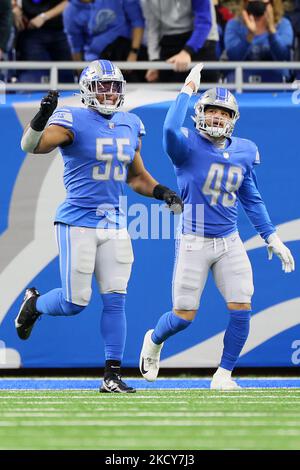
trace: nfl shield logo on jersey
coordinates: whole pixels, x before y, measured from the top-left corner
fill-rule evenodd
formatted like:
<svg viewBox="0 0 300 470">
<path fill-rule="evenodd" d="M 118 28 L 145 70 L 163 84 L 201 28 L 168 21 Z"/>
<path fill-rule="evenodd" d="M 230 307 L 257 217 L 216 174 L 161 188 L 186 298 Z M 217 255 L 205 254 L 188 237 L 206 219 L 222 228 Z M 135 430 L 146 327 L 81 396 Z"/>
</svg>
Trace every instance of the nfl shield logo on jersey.
<svg viewBox="0 0 300 470">
<path fill-rule="evenodd" d="M 228 152 L 224 152 L 223 155 L 225 159 L 229 159 L 229 153 Z"/>
<path fill-rule="evenodd" d="M 109 122 L 109 128 L 112 129 L 116 126 L 115 125 L 113 122 Z"/>
</svg>

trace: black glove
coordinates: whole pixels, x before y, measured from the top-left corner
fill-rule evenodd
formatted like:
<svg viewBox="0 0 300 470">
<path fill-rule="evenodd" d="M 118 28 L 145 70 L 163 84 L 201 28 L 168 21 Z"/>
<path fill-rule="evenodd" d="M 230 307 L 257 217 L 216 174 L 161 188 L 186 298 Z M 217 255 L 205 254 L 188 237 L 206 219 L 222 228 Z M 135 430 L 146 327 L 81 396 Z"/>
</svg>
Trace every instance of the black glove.
<svg viewBox="0 0 300 470">
<path fill-rule="evenodd" d="M 40 109 L 39 111 L 31 121 L 30 125 L 33 130 L 38 131 L 43 131 L 50 117 L 53 113 L 56 107 L 57 107 L 59 92 L 55 90 L 50 90 L 48 94 L 44 96 L 41 102 Z"/>
<path fill-rule="evenodd" d="M 164 200 L 171 211 L 175 214 L 179 214 L 183 212 L 183 208 L 184 206 L 182 201 L 175 191 L 173 191 L 167 187 L 159 184 L 154 188 L 153 193 L 153 197 L 159 200 Z"/>
</svg>

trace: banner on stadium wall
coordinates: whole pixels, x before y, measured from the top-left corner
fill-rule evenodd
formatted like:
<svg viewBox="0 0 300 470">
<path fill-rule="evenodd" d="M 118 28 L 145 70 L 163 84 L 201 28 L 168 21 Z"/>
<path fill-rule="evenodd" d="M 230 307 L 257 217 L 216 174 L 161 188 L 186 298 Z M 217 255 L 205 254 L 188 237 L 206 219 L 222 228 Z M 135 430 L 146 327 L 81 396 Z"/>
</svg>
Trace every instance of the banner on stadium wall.
<svg viewBox="0 0 300 470">
<path fill-rule="evenodd" d="M 0 107 L 2 168 L 0 178 L 0 368 L 37 367 L 98 367 L 104 364 L 103 342 L 100 333 L 101 299 L 95 282 L 91 304 L 79 315 L 68 318 L 44 316 L 37 322 L 29 341 L 20 341 L 13 324 L 27 286 L 36 286 L 41 293 L 60 286 L 59 271 L 53 220 L 56 208 L 63 200 L 65 193 L 62 182 L 63 164 L 58 150 L 46 155 L 25 155 L 20 148 L 21 132 L 38 108 L 40 96 L 16 95 Z M 273 221 L 277 225 L 279 234 L 292 251 L 296 261 L 296 272 L 284 275 L 278 258 L 268 262 L 266 248 L 241 209 L 239 220 L 239 229 L 253 266 L 255 288 L 250 336 L 242 352 L 238 366 L 282 366 L 295 367 L 300 364 L 300 276 L 297 268 L 300 264 L 300 226 L 299 185 L 300 163 L 297 140 L 300 106 L 293 103 L 290 93 L 274 95 L 265 93 L 258 95 L 252 93 L 238 96 L 241 115 L 234 134 L 254 140 L 259 147 L 262 163 L 257 171 L 260 189 Z M 123 366 L 137 367 L 145 330 L 154 327 L 159 316 L 171 308 L 171 285 L 174 254 L 174 238 L 168 239 L 161 234 L 155 237 L 141 237 L 133 240 L 135 259 L 128 289 L 127 305 L 128 334 Z M 213 367 L 219 364 L 224 333 L 228 320 L 226 305 L 209 277 L 197 317 L 190 328 L 167 340 L 162 353 L 162 367 Z M 143 139 L 142 154 L 146 167 L 158 181 L 175 189 L 176 182 L 171 163 L 162 150 L 162 126 L 168 108 L 177 93 L 146 91 L 141 89 L 127 93 L 126 108 L 138 114 L 144 123 L 147 134 Z M 127 195 L 131 213 L 127 221 L 137 227 L 138 206 L 145 203 L 149 208 L 152 201 L 128 190 Z M 66 96 L 60 100 L 60 105 L 78 106 L 78 98 Z M 193 107 L 191 103 L 185 125 L 192 128 Z"/>
</svg>

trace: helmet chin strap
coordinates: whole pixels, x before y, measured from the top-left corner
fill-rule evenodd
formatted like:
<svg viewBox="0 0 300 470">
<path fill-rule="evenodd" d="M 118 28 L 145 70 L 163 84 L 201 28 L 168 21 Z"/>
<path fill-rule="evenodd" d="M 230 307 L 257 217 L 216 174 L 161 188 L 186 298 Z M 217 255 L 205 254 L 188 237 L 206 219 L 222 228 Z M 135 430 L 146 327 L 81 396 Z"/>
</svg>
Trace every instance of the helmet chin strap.
<svg viewBox="0 0 300 470">
<path fill-rule="evenodd" d="M 213 137 L 203 130 L 200 130 L 200 134 L 215 145 L 216 147 L 221 148 L 225 148 L 226 144 L 226 139 L 228 139 L 224 136 L 218 137 Z"/>
</svg>

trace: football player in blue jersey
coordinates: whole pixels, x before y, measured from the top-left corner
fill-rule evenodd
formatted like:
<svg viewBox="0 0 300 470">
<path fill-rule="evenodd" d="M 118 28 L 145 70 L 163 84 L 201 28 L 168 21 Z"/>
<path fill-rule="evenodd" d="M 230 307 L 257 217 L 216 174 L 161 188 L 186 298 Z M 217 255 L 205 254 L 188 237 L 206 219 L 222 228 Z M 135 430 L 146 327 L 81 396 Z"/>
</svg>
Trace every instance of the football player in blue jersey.
<svg viewBox="0 0 300 470">
<path fill-rule="evenodd" d="M 40 110 L 25 129 L 21 143 L 23 151 L 39 154 L 47 153 L 59 146 L 64 162 L 64 182 L 67 194 L 65 201 L 58 208 L 55 219 L 56 233 L 59 251 L 60 271 L 62 287 L 42 295 L 34 288 L 27 289 L 19 312 L 15 320 L 16 331 L 21 339 L 27 339 L 38 317 L 43 314 L 68 316 L 79 314 L 90 302 L 92 277 L 94 273 L 102 296 L 103 306 L 101 330 L 104 339 L 106 360 L 104 378 L 100 391 L 120 393 L 136 392 L 121 379 L 120 370 L 125 345 L 126 331 L 125 302 L 127 284 L 130 277 L 133 255 L 130 238 L 126 228 L 120 202 L 126 181 L 135 192 L 164 201 L 173 211 L 180 210 L 181 200 L 173 191 L 159 184 L 145 169 L 141 156 L 141 136 L 145 134 L 144 126 L 138 116 L 132 113 L 118 111 L 124 102 L 125 84 L 121 71 L 108 60 L 92 61 L 80 76 L 80 94 L 85 107 L 64 107 L 56 110 L 58 95 L 57 91 L 51 91 L 41 102 Z"/>
<path fill-rule="evenodd" d="M 191 95 L 198 91 L 203 64 L 198 64 L 191 70 L 179 95 L 168 111 L 164 125 L 164 147 L 173 162 L 178 184 L 185 207 L 181 235 L 177 243 L 173 282 L 173 310 L 161 316 L 154 329 L 146 332 L 140 358 L 140 370 L 146 380 L 154 381 L 158 375 L 160 352 L 166 339 L 191 325 L 199 307 L 200 299 L 210 269 L 217 286 L 226 302 L 229 313 L 229 321 L 224 338 L 224 347 L 220 365 L 213 377 L 211 384 L 212 389 L 228 390 L 240 388 L 232 378 L 231 374 L 248 336 L 253 289 L 252 270 L 246 251 L 237 231 L 237 200 L 239 199 L 249 218 L 257 231 L 266 242 L 270 259 L 273 253 L 280 257 L 284 272 L 292 272 L 295 267 L 293 256 L 277 235 L 257 187 L 254 166 L 259 163 L 259 154 L 256 145 L 252 141 L 231 136 L 239 114 L 237 102 L 230 92 L 222 88 L 211 89 L 202 94 L 195 106 L 195 131 L 182 127 L 186 116 Z M 204 216 L 201 220 L 195 216 L 195 209 L 199 204 L 204 210 Z M 185 211 L 188 206 L 191 210 Z"/>
</svg>

